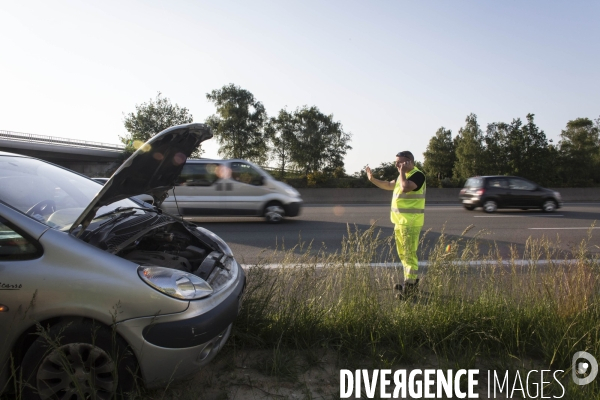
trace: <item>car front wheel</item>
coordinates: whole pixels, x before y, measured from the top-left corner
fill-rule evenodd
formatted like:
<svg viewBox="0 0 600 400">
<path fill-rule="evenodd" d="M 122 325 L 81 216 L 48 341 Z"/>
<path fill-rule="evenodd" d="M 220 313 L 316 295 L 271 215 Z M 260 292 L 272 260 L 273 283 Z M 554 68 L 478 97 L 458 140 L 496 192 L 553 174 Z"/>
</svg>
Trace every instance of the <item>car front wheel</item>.
<svg viewBox="0 0 600 400">
<path fill-rule="evenodd" d="M 38 333 L 38 337 L 26 352 L 22 364 L 24 386 L 23 391 L 23 400 L 65 399 L 95 399 L 106 400 L 118 398 L 135 388 L 135 378 L 137 363 L 134 356 L 128 351 L 125 343 L 107 328 L 89 321 L 74 321 L 67 323 L 61 323 Z"/>
<path fill-rule="evenodd" d="M 494 213 L 497 209 L 497 204 L 495 201 L 491 200 L 486 200 L 483 205 L 483 211 L 487 213 Z"/>
<path fill-rule="evenodd" d="M 285 214 L 285 211 L 282 205 L 278 202 L 269 202 L 265 207 L 264 214 L 265 218 L 268 223 L 278 223 L 282 221 Z"/>
<path fill-rule="evenodd" d="M 554 200 L 545 200 L 542 206 L 542 210 L 545 212 L 549 212 L 547 213 L 553 212 L 556 210 L 557 206 Z"/>
</svg>

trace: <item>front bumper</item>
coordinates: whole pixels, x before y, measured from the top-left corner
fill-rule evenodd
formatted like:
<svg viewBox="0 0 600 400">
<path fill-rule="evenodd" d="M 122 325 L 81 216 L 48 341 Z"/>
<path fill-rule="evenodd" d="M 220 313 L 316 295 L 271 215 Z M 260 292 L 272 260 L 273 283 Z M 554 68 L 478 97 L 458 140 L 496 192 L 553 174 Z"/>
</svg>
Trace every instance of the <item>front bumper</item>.
<svg viewBox="0 0 600 400">
<path fill-rule="evenodd" d="M 302 201 L 297 201 L 299 202 L 294 202 L 284 205 L 285 215 L 285 216 L 290 217 L 295 217 L 299 215 L 301 210 L 301 207 L 303 203 Z"/>
<path fill-rule="evenodd" d="M 130 345 L 138 361 L 142 378 L 148 388 L 164 386 L 171 380 L 181 379 L 196 372 L 211 361 L 221 349 L 231 333 L 233 321 L 237 317 L 241 300 L 245 287 L 245 273 L 236 261 L 235 267 L 239 269 L 234 283 L 228 288 L 208 298 L 189 302 L 189 306 L 184 312 L 156 317 L 137 318 L 117 323 L 117 331 Z"/>
</svg>

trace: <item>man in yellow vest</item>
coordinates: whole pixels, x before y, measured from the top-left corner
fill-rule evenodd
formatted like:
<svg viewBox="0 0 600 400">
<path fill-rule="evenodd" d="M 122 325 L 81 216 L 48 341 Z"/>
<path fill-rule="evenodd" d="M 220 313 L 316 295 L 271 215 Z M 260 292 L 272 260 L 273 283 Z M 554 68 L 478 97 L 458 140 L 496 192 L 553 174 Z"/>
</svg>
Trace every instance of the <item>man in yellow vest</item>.
<svg viewBox="0 0 600 400">
<path fill-rule="evenodd" d="M 374 178 L 368 165 L 366 171 L 368 179 L 379 188 L 387 190 L 394 190 L 391 205 L 391 220 L 395 226 L 394 230 L 397 250 L 404 269 L 404 286 L 397 284 L 396 289 L 400 290 L 403 296 L 409 296 L 415 292 L 419 281 L 418 276 L 418 263 L 417 252 L 420 232 L 424 223 L 426 181 L 424 173 L 414 166 L 414 155 L 409 151 L 402 151 L 397 154 L 395 164 L 400 174 L 395 181 L 384 181 Z"/>
</svg>

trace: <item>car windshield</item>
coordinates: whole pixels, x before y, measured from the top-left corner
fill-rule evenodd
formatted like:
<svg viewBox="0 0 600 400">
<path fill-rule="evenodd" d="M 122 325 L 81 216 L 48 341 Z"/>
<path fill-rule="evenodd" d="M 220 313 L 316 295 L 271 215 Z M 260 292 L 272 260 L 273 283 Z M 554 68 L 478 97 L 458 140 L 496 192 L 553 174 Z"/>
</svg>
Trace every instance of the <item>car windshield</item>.
<svg viewBox="0 0 600 400">
<path fill-rule="evenodd" d="M 10 156 L 0 156 L 0 200 L 9 205 L 56 229 L 67 230 L 102 188 L 102 185 L 92 180 L 67 170 L 39 160 L 29 158 Z M 135 207 L 140 205 L 130 200 L 124 199 L 98 209 L 97 215 L 108 213 L 118 207 Z"/>
<path fill-rule="evenodd" d="M 257 165 L 249 161 L 244 161 L 254 167 L 256 170 L 260 171 L 260 174 L 263 174 L 269 178 L 274 179 L 269 172 L 266 171 Z"/>
</svg>

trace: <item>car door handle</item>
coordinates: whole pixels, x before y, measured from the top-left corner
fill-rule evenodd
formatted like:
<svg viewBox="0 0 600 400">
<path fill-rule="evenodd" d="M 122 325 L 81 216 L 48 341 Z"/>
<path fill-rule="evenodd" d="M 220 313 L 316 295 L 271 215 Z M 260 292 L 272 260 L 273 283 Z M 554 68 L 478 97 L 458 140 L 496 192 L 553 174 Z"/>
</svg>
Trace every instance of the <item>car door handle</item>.
<svg viewBox="0 0 600 400">
<path fill-rule="evenodd" d="M 228 191 L 232 191 L 233 189 L 233 184 L 231 183 L 226 183 L 225 186 L 225 190 Z"/>
<path fill-rule="evenodd" d="M 216 191 L 221 191 L 223 190 L 222 185 L 222 183 L 217 183 L 216 186 Z"/>
</svg>

